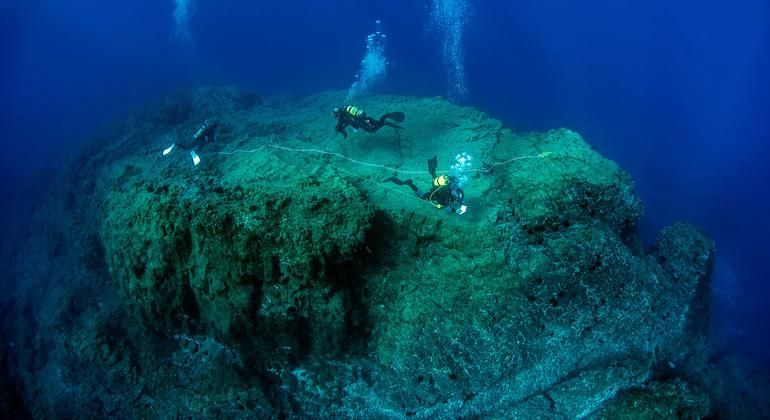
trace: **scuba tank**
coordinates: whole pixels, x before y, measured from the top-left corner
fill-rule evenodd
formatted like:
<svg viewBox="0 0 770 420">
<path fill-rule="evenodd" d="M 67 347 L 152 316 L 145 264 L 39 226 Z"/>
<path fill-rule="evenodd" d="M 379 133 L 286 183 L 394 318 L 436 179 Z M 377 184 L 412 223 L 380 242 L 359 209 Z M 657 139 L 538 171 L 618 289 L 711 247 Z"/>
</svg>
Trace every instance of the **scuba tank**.
<svg viewBox="0 0 770 420">
<path fill-rule="evenodd" d="M 196 132 L 192 138 L 197 139 L 213 126 L 213 123 L 208 119 L 206 119 Z"/>
</svg>

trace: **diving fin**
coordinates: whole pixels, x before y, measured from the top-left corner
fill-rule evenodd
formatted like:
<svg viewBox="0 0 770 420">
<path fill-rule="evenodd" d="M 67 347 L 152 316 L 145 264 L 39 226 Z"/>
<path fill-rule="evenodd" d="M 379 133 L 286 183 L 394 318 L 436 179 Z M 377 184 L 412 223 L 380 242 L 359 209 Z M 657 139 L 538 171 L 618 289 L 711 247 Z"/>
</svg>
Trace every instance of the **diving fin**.
<svg viewBox="0 0 770 420">
<path fill-rule="evenodd" d="M 395 177 L 391 177 L 386 180 L 387 181 L 391 182 L 397 185 L 405 185 L 409 186 L 418 197 L 423 198 L 424 198 L 424 194 L 414 183 L 412 179 L 408 179 L 404 181 L 401 180 Z"/>
<path fill-rule="evenodd" d="M 165 156 L 169 154 L 174 149 L 175 145 L 176 144 L 173 144 L 167 148 L 163 150 L 163 156 Z"/>
<path fill-rule="evenodd" d="M 398 129 L 403 129 L 404 127 L 397 125 L 397 124 L 385 121 L 382 123 L 386 126 L 392 127 Z"/>
<path fill-rule="evenodd" d="M 200 158 L 195 152 L 196 151 L 191 151 L 190 154 L 192 158 L 194 165 L 196 166 L 200 163 L 201 159 Z"/>
<path fill-rule="evenodd" d="M 389 113 L 385 113 L 384 118 L 387 118 L 397 122 L 400 123 L 404 122 L 405 118 L 405 116 L 404 112 L 393 112 Z"/>
<path fill-rule="evenodd" d="M 386 180 L 387 181 L 391 182 L 397 185 L 409 185 L 413 184 L 413 181 L 411 179 L 404 181 L 401 180 L 395 177 L 391 177 Z"/>
<path fill-rule="evenodd" d="M 435 155 L 434 157 L 428 160 L 428 171 L 434 179 L 436 177 L 437 162 L 437 158 Z"/>
</svg>

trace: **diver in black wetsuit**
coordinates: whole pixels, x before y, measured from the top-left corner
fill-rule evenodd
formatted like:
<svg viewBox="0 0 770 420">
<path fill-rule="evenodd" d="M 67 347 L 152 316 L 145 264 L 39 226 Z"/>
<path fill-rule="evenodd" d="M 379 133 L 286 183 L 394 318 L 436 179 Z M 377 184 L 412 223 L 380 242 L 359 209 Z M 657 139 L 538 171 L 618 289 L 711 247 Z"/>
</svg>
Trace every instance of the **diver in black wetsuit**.
<svg viewBox="0 0 770 420">
<path fill-rule="evenodd" d="M 173 144 L 162 152 L 164 156 L 169 154 L 177 145 L 181 149 L 190 151 L 190 152 L 194 165 L 198 165 L 200 162 L 200 158 L 195 151 L 195 149 L 200 150 L 204 145 L 212 142 L 215 140 L 216 136 L 215 130 L 217 126 L 215 122 L 209 119 L 206 119 L 193 136 L 192 140 L 190 142 L 186 143 Z"/>
<path fill-rule="evenodd" d="M 434 155 L 433 159 L 428 160 L 428 171 L 433 178 L 432 188 L 428 191 L 424 192 L 417 187 L 411 179 L 403 181 L 393 176 L 387 180 L 398 185 L 408 185 L 418 197 L 425 200 L 438 209 L 446 208 L 449 211 L 459 214 L 464 214 L 468 207 L 464 203 L 464 192 L 453 177 L 444 175 L 436 176 L 437 159 Z"/>
<path fill-rule="evenodd" d="M 390 119 L 399 123 L 404 121 L 405 116 L 403 112 L 393 112 L 384 114 L 379 120 L 370 117 L 362 110 L 354 106 L 335 107 L 333 111 L 333 116 L 337 118 L 337 123 L 335 130 L 343 135 L 344 139 L 348 137 L 345 128 L 350 125 L 354 130 L 362 129 L 367 132 L 375 132 L 385 125 L 399 129 L 404 128 L 396 124 L 386 120 Z"/>
</svg>

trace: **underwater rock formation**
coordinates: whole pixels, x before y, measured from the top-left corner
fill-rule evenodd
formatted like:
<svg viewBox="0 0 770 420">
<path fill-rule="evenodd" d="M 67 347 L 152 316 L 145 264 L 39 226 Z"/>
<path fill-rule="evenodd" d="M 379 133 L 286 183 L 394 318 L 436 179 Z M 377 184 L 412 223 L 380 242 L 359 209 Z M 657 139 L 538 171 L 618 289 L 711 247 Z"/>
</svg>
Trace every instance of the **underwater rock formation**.
<svg viewBox="0 0 770 420">
<path fill-rule="evenodd" d="M 715 251 L 713 242 L 694 226 L 679 223 L 663 230 L 653 248 L 645 251 L 635 229 L 643 210 L 628 174 L 592 149 L 579 135 L 566 129 L 519 135 L 481 112 L 437 99 L 364 95 L 359 101 L 371 116 L 398 109 L 407 113 L 403 131 L 385 128 L 374 134 L 354 133 L 344 142 L 334 131 L 329 111 L 343 100 L 345 92 L 329 92 L 306 98 L 265 98 L 226 88 L 196 88 L 172 95 L 135 113 L 90 144 L 53 187 L 54 200 L 40 208 L 26 246 L 37 251 L 15 257 L 20 319 L 27 320 L 17 329 L 16 378 L 25 386 L 29 410 L 38 417 L 62 417 L 84 410 L 89 416 L 168 417 L 248 417 L 264 415 L 307 417 L 419 417 L 612 418 L 625 415 L 654 417 L 676 413 L 698 416 L 713 412 L 708 394 L 676 368 L 701 355 L 708 310 L 707 286 Z M 460 151 L 475 157 L 465 189 L 468 212 L 462 216 L 435 209 L 408 189 L 384 181 L 390 176 L 410 177 L 424 189 L 432 183 L 424 162 L 435 154 L 443 171 Z M 159 151 L 175 141 L 189 138 L 205 117 L 220 124 L 216 142 L 198 151 L 203 161 L 195 167 L 183 150 L 163 157 Z"/>
</svg>

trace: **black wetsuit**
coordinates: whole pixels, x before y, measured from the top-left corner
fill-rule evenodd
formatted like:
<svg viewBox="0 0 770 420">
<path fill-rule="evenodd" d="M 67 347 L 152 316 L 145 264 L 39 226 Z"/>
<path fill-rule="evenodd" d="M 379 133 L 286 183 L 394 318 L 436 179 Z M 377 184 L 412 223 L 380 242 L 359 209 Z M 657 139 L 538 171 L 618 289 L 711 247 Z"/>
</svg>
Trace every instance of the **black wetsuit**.
<svg viewBox="0 0 770 420">
<path fill-rule="evenodd" d="M 216 124 L 208 120 L 207 119 L 194 135 L 192 140 L 188 143 L 178 143 L 177 146 L 184 150 L 200 150 L 203 145 L 213 142 L 215 139 L 215 132 Z"/>
<path fill-rule="evenodd" d="M 404 114 L 401 112 L 386 113 L 378 120 L 367 116 L 366 113 L 354 107 L 348 106 L 338 107 L 335 113 L 337 117 L 337 124 L 334 131 L 341 133 L 345 139 L 347 136 L 346 127 L 350 126 L 357 130 L 360 129 L 370 133 L 375 132 L 386 125 L 396 128 L 403 128 L 386 120 L 390 118 L 400 122 L 404 120 Z"/>
<path fill-rule="evenodd" d="M 387 180 L 398 185 L 408 185 L 418 197 L 430 202 L 433 206 L 440 209 L 445 208 L 453 212 L 458 212 L 464 204 L 464 192 L 457 184 L 456 180 L 452 177 L 444 177 L 444 185 L 440 185 L 439 179 L 436 175 L 437 158 L 434 157 L 428 161 L 428 166 L 429 172 L 434 178 L 433 184 L 430 190 L 425 192 L 418 188 L 411 179 L 403 181 L 395 177 L 390 178 Z"/>
</svg>

